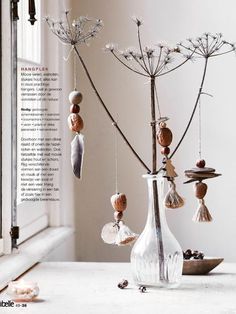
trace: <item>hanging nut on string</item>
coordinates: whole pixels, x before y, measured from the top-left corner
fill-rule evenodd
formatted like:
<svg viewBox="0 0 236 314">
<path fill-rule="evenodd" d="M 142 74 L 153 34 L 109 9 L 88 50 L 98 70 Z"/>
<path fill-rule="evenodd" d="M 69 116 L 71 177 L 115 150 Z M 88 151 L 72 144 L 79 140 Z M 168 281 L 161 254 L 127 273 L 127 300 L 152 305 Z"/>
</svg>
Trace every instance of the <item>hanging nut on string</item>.
<svg viewBox="0 0 236 314">
<path fill-rule="evenodd" d="M 111 202 L 112 206 L 114 209 L 115 210 L 119 212 L 123 212 L 127 207 L 127 199 L 125 194 L 121 193 L 118 193 L 114 194 L 111 198 Z"/>
<path fill-rule="evenodd" d="M 83 119 L 82 119 L 80 115 L 75 113 L 71 113 L 68 118 L 68 125 L 71 131 L 78 132 L 79 132 L 83 129 L 84 125 Z"/>
<path fill-rule="evenodd" d="M 166 123 L 164 122 L 162 122 L 159 124 L 160 128 L 157 134 L 157 140 L 159 144 L 163 147 L 167 147 L 172 143 L 172 139 L 173 137 L 172 133 L 170 129 L 166 127 Z"/>
</svg>

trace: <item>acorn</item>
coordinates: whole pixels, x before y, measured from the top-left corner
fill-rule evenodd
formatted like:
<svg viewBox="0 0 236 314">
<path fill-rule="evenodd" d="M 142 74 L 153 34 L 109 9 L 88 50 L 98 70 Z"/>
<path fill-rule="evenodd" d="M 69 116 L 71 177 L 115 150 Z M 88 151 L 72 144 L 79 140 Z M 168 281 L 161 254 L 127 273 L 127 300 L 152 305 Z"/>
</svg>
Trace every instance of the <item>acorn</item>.
<svg viewBox="0 0 236 314">
<path fill-rule="evenodd" d="M 194 187 L 195 191 L 195 196 L 199 199 L 203 199 L 205 196 L 207 192 L 207 184 L 206 184 L 202 182 L 197 182 Z"/>
<path fill-rule="evenodd" d="M 70 92 L 69 96 L 69 100 L 71 104 L 73 104 L 78 105 L 80 102 L 81 104 L 81 102 L 83 98 L 82 94 L 79 91 L 75 90 L 71 92 Z"/>
<path fill-rule="evenodd" d="M 114 214 L 114 218 L 116 222 L 118 222 L 122 219 L 123 215 L 123 212 L 121 211 L 115 211 Z"/>
<path fill-rule="evenodd" d="M 68 118 L 68 125 L 71 131 L 78 132 L 79 132 L 83 129 L 84 125 L 83 121 L 80 115 L 76 113 L 71 113 Z"/>
<path fill-rule="evenodd" d="M 116 193 L 118 194 L 114 194 L 111 198 L 111 203 L 113 208 L 118 212 L 123 212 L 127 207 L 127 199 L 125 194 L 121 193 Z"/>
<path fill-rule="evenodd" d="M 70 107 L 70 112 L 73 113 L 79 113 L 80 111 L 80 106 L 75 104 L 72 104 Z"/>
<path fill-rule="evenodd" d="M 164 147 L 168 147 L 171 144 L 173 136 L 171 131 L 170 129 L 166 127 L 166 123 L 161 123 L 160 126 L 159 132 L 157 134 L 157 140 L 160 145 Z"/>
<path fill-rule="evenodd" d="M 164 147 L 161 149 L 161 153 L 166 156 L 169 155 L 170 151 L 170 148 L 168 147 Z"/>
<path fill-rule="evenodd" d="M 196 166 L 199 168 L 204 168 L 206 164 L 205 161 L 206 160 L 201 159 L 203 160 L 199 160 L 196 162 Z"/>
</svg>

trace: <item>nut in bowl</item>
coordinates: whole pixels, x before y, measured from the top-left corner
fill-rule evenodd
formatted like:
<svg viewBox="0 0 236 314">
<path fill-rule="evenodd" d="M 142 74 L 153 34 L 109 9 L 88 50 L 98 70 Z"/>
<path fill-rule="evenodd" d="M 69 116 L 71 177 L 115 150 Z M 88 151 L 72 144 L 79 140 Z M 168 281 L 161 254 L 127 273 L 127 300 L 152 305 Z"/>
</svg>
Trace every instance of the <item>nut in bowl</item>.
<svg viewBox="0 0 236 314">
<path fill-rule="evenodd" d="M 183 267 L 183 275 L 205 275 L 207 274 L 216 267 L 225 259 L 222 258 L 206 257 L 205 258 L 203 252 L 193 251 L 189 249 L 184 252 L 183 253 L 184 260 Z"/>
</svg>

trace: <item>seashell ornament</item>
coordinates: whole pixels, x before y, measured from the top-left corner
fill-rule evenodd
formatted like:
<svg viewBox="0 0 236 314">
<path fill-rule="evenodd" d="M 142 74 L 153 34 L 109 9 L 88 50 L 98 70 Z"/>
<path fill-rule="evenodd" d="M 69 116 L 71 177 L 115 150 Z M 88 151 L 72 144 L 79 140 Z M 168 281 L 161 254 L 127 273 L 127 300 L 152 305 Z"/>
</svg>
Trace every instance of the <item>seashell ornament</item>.
<svg viewBox="0 0 236 314">
<path fill-rule="evenodd" d="M 101 233 L 101 237 L 105 243 L 110 244 L 114 244 L 116 243 L 116 239 L 119 229 L 119 225 L 117 223 L 111 222 L 106 224 L 105 224 L 103 228 L 102 229 Z"/>
<path fill-rule="evenodd" d="M 130 245 L 134 243 L 137 240 L 138 236 L 138 235 L 131 231 L 129 227 L 125 225 L 123 221 L 120 221 L 119 224 L 119 230 L 117 234 L 115 244 L 119 246 Z"/>
</svg>

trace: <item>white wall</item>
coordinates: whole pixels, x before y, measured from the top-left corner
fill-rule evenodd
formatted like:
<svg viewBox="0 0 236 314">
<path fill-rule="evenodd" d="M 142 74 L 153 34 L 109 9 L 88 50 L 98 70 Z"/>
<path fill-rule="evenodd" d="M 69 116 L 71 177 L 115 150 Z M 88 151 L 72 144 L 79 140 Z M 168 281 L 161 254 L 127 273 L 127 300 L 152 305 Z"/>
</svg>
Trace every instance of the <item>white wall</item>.
<svg viewBox="0 0 236 314">
<path fill-rule="evenodd" d="M 221 1 L 200 0 L 196 1 L 122 0 L 97 1 L 93 0 L 80 1 L 70 0 L 74 16 L 85 15 L 101 18 L 106 25 L 100 36 L 91 43 L 90 47 L 82 47 L 81 53 L 86 61 L 98 88 L 113 114 L 117 115 L 121 126 L 137 150 L 146 162 L 150 163 L 149 92 L 147 81 L 124 69 L 108 54 L 103 53 L 102 48 L 108 42 L 117 42 L 123 47 L 136 45 L 136 27 L 129 17 L 135 14 L 144 17 L 143 36 L 147 45 L 163 40 L 171 43 L 175 43 L 190 36 L 196 36 L 206 31 L 223 33 L 228 40 L 236 40 L 235 26 L 236 22 L 235 14 L 236 4 L 233 0 Z M 191 219 L 197 205 L 197 200 L 193 197 L 192 185 L 182 186 L 184 179 L 183 170 L 193 167 L 198 156 L 197 135 L 197 124 L 194 123 L 185 141 L 173 161 L 179 174 L 178 183 L 178 190 L 187 200 L 184 208 L 166 213 L 170 227 L 184 249 L 190 248 L 204 251 L 207 255 L 224 257 L 229 261 L 236 261 L 236 253 L 232 242 L 236 237 L 236 218 L 234 198 L 235 192 L 234 172 L 236 168 L 234 155 L 236 151 L 235 134 L 235 81 L 236 59 L 232 54 L 211 61 L 204 91 L 213 94 L 214 98 L 204 97 L 202 102 L 203 122 L 203 155 L 208 165 L 217 169 L 223 176 L 214 180 L 209 180 L 209 189 L 206 199 L 207 204 L 215 220 L 210 224 L 194 224 Z M 82 181 L 75 180 L 76 210 L 76 224 L 77 234 L 76 243 L 78 260 L 86 261 L 125 261 L 129 259 L 130 248 L 115 247 L 104 244 L 100 238 L 100 232 L 103 225 L 113 219 L 113 211 L 109 199 L 115 191 L 114 140 L 114 130 L 92 91 L 80 67 L 80 89 L 84 95 L 84 100 L 81 106 L 81 114 L 85 121 L 85 130 L 86 150 L 83 177 Z M 192 64 L 190 63 L 172 75 L 162 79 L 159 85 L 162 111 L 171 118 L 169 125 L 174 133 L 173 147 L 181 135 L 186 124 L 194 103 L 203 66 L 201 60 Z M 145 172 L 130 153 L 123 142 L 119 139 L 119 191 L 127 193 L 129 206 L 125 215 L 125 220 L 135 232 L 140 232 L 144 226 L 147 212 L 147 198 L 146 183 L 141 177 Z"/>
</svg>

